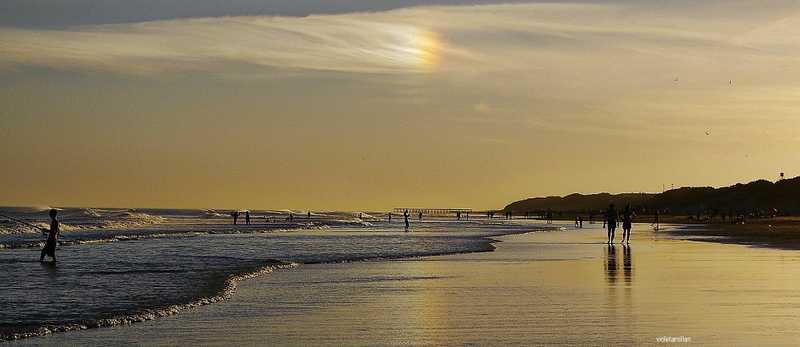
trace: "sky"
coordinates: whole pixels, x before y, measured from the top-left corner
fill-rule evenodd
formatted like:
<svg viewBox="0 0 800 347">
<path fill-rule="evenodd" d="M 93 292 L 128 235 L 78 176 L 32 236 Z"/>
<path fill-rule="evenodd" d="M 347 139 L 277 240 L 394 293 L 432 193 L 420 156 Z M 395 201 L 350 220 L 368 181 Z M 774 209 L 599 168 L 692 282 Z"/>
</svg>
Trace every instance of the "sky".
<svg viewBox="0 0 800 347">
<path fill-rule="evenodd" d="M 4 0 L 0 10 L 0 206 L 39 206 L 387 211 L 397 207 L 497 209 L 529 197 L 592 193 L 655 192 L 686 186 L 724 186 L 800 174 L 800 25 L 800 0 L 686 1 L 660 0 L 554 1 L 419 0 L 415 1 L 191 0 L 178 1 Z"/>
</svg>

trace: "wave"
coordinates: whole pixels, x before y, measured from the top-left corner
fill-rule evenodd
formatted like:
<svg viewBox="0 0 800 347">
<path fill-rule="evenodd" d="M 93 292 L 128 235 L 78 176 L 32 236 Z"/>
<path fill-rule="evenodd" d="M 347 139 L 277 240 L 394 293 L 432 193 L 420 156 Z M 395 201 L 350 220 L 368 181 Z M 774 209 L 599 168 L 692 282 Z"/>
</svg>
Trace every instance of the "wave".
<svg viewBox="0 0 800 347">
<path fill-rule="evenodd" d="M 330 222 L 331 226 L 360 227 L 369 227 L 374 226 L 374 224 L 366 221 L 360 220 L 335 220 Z"/>
<path fill-rule="evenodd" d="M 0 213 L 32 213 L 45 211 L 49 211 L 52 207 L 41 205 L 36 206 L 0 206 Z"/>
<path fill-rule="evenodd" d="M 164 223 L 167 218 L 130 209 L 121 209 L 117 210 L 111 209 L 83 208 L 65 208 L 60 210 L 58 217 L 61 222 L 61 231 L 68 231 L 102 229 L 128 229 Z M 25 208 L 14 209 L 10 208 L 3 208 L 4 213 L 14 219 L 7 219 L 0 216 L 0 234 L 13 234 L 36 233 L 41 232 L 41 228 L 49 228 L 49 221 L 48 212 L 50 208 L 36 210 Z"/>
<path fill-rule="evenodd" d="M 147 321 L 173 314 L 185 309 L 208 304 L 230 298 L 235 290 L 239 281 L 269 273 L 277 269 L 294 267 L 299 264 L 272 260 L 271 264 L 262 266 L 254 270 L 231 274 L 223 281 L 221 286 L 205 296 L 183 302 L 166 304 L 160 307 L 136 310 L 107 317 L 69 322 L 59 324 L 29 325 L 25 327 L 17 327 L 16 332 L 4 333 L 0 332 L 0 341 L 11 340 L 47 335 L 58 332 L 106 327 Z"/>
</svg>

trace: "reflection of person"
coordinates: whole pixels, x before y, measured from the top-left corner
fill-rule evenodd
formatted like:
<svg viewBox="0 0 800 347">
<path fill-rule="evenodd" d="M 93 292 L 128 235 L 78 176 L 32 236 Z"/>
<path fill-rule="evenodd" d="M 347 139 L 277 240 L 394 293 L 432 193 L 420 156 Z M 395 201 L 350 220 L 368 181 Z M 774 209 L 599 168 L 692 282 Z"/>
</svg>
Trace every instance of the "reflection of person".
<svg viewBox="0 0 800 347">
<path fill-rule="evenodd" d="M 55 209 L 51 209 L 50 214 L 51 220 L 50 229 L 45 231 L 43 228 L 43 234 L 47 233 L 48 238 L 41 252 L 40 263 L 44 261 L 45 256 L 48 256 L 52 258 L 55 263 L 56 257 L 55 253 L 57 241 L 57 237 L 60 232 L 60 223 L 56 217 L 58 211 Z"/>
<path fill-rule="evenodd" d="M 605 269 L 606 271 L 606 281 L 611 285 L 615 284 L 617 280 L 618 270 L 618 264 L 616 250 L 613 244 L 609 243 L 606 253 Z"/>
<path fill-rule="evenodd" d="M 631 210 L 631 205 L 626 205 L 621 213 L 622 221 L 623 234 L 622 239 L 622 243 L 626 242 L 626 235 L 627 237 L 627 242 L 630 243 L 630 234 L 632 226 L 632 220 L 636 218 L 636 214 Z"/>
<path fill-rule="evenodd" d="M 613 203 L 609 205 L 608 209 L 605 213 L 604 219 L 604 223 L 608 230 L 608 244 L 612 243 L 615 236 L 615 231 L 619 217 L 618 211 L 616 211 Z"/>
<path fill-rule="evenodd" d="M 625 282 L 630 283 L 633 281 L 633 266 L 631 256 L 631 252 L 630 245 L 623 245 L 623 252 L 624 256 L 623 261 L 623 267 Z"/>
</svg>

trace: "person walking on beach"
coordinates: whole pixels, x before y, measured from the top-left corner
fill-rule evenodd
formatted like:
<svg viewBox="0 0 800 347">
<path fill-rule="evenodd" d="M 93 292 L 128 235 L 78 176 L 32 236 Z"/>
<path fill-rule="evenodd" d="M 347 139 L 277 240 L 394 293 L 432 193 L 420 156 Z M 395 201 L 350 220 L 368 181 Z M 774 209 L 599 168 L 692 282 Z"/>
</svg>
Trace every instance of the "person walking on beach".
<svg viewBox="0 0 800 347">
<path fill-rule="evenodd" d="M 631 205 L 626 205 L 621 213 L 622 221 L 623 234 L 621 243 L 625 243 L 627 238 L 627 243 L 630 243 L 630 234 L 632 227 L 632 220 L 636 218 L 636 214 L 631 210 Z"/>
<path fill-rule="evenodd" d="M 410 215 L 409 210 L 405 210 L 404 214 L 405 224 L 405 229 L 408 230 L 410 225 L 409 222 L 409 217 Z"/>
<path fill-rule="evenodd" d="M 51 220 L 50 229 L 48 230 L 43 229 L 43 234 L 47 235 L 48 238 L 41 252 L 40 263 L 44 261 L 45 256 L 49 256 L 53 259 L 53 263 L 57 261 L 55 253 L 57 242 L 57 238 L 60 232 L 60 223 L 56 217 L 58 211 L 55 209 L 50 209 L 50 216 Z"/>
<path fill-rule="evenodd" d="M 251 211 L 247 210 L 245 212 L 245 217 L 246 225 L 250 225 L 250 212 Z"/>
<path fill-rule="evenodd" d="M 615 231 L 619 217 L 618 211 L 616 211 L 613 203 L 609 205 L 608 209 L 605 213 L 604 220 L 604 224 L 607 228 L 608 232 L 608 244 L 612 244 L 615 236 Z"/>
</svg>

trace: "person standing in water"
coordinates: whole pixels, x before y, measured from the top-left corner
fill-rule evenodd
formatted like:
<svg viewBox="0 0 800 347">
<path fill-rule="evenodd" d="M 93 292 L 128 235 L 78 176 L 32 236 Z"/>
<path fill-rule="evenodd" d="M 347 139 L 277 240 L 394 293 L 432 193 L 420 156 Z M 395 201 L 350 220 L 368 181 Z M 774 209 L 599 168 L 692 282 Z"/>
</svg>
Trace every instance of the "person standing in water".
<svg viewBox="0 0 800 347">
<path fill-rule="evenodd" d="M 616 211 L 613 203 L 609 205 L 608 209 L 605 213 L 604 219 L 604 223 L 607 228 L 608 232 L 608 244 L 612 244 L 615 236 L 615 231 L 619 217 L 618 211 Z"/>
<path fill-rule="evenodd" d="M 626 205 L 621 213 L 622 225 L 623 230 L 622 243 L 626 243 L 626 236 L 627 238 L 627 243 L 630 243 L 630 234 L 632 227 L 632 220 L 636 218 L 636 214 L 631 210 L 631 205 Z"/>
<path fill-rule="evenodd" d="M 51 220 L 50 229 L 48 230 L 43 229 L 43 234 L 49 236 L 41 252 L 40 263 L 44 261 L 45 256 L 48 256 L 52 258 L 55 263 L 57 261 L 55 253 L 57 242 L 57 238 L 60 232 L 60 223 L 56 217 L 58 211 L 55 209 L 50 209 L 50 216 Z"/>
<path fill-rule="evenodd" d="M 409 210 L 405 210 L 404 213 L 405 228 L 406 230 L 408 229 L 410 225 L 409 224 L 409 217 L 410 215 Z"/>
<path fill-rule="evenodd" d="M 654 213 L 654 220 L 651 226 L 655 226 L 655 230 L 658 230 L 659 228 L 659 216 L 660 214 L 658 210 L 657 209 Z M 723 222 L 725 219 L 725 214 L 723 211 L 722 216 Z"/>
</svg>

